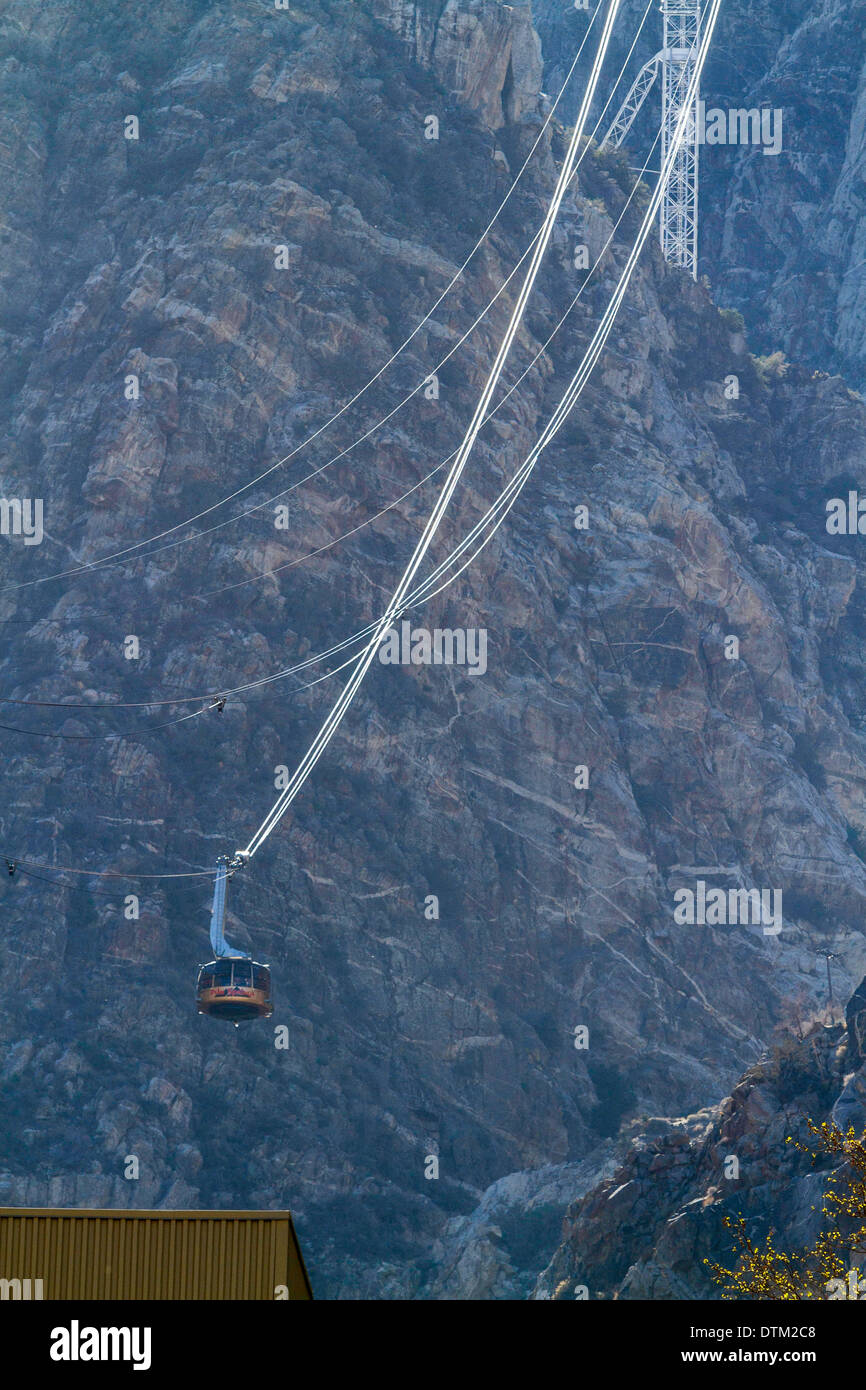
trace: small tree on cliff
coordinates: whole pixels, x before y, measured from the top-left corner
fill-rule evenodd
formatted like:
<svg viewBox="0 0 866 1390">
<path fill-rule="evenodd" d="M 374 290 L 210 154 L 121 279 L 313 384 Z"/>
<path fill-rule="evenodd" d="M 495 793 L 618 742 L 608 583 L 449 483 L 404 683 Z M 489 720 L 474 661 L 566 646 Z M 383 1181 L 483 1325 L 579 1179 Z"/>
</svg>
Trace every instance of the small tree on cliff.
<svg viewBox="0 0 866 1390">
<path fill-rule="evenodd" d="M 811 1156 L 814 1162 L 825 1156 L 840 1163 L 828 1181 L 822 1213 L 828 1219 L 812 1247 L 791 1253 L 777 1250 L 772 1229 L 761 1248 L 749 1238 L 744 1217 L 722 1219 L 734 1238 L 735 1267 L 731 1269 L 705 1260 L 713 1280 L 724 1288 L 723 1298 L 765 1300 L 822 1300 L 846 1297 L 849 1271 L 858 1269 L 866 1258 L 866 1132 L 858 1137 L 853 1127 L 844 1132 L 832 1123 L 817 1124 L 807 1119 L 806 1125 L 816 1144 L 813 1148 L 790 1138 L 786 1141 Z"/>
</svg>

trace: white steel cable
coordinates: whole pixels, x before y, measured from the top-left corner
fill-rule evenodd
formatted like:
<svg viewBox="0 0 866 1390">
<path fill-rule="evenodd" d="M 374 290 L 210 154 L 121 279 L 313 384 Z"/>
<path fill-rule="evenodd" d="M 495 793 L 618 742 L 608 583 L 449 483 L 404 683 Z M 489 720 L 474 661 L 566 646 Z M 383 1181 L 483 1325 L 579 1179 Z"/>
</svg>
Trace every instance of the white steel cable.
<svg viewBox="0 0 866 1390">
<path fill-rule="evenodd" d="M 252 857 L 285 813 L 331 739 L 355 696 L 384 636 L 408 595 L 413 580 L 437 531 L 470 455 L 523 317 L 573 171 L 621 0 L 609 0 L 609 6 L 598 48 L 566 155 L 539 239 L 507 329 L 470 424 L 422 535 L 386 610 L 322 727 L 284 790 L 240 856 L 242 862 Z"/>
<path fill-rule="evenodd" d="M 522 489 L 541 453 L 561 426 L 582 390 L 606 342 L 663 195 L 678 148 L 683 139 L 688 118 L 696 96 L 722 0 L 709 0 L 710 18 L 701 43 L 687 98 L 672 141 L 668 159 L 665 163 L 638 236 L 610 305 L 605 327 L 600 326 L 580 367 L 538 444 L 487 514 L 487 518 L 507 501 L 504 511 L 490 534 L 449 582 L 457 577 L 476 557 L 493 536 Z M 102 877 L 173 878 L 208 876 L 206 872 L 154 875 L 99 873 L 83 870 L 67 869 L 63 871 Z M 428 580 L 407 599 L 407 603 L 428 586 L 433 576 L 428 576 Z M 250 851 L 241 851 L 235 858 L 243 860 L 250 857 Z M 439 572 L 453 561 L 456 550 L 439 568 Z M 465 549 L 465 538 L 457 550 Z M 17 861 L 26 866 L 27 860 Z M 36 865 L 32 867 L 59 867 Z M 348 664 L 358 659 L 354 656 Z"/>
<path fill-rule="evenodd" d="M 541 451 L 534 449 L 518 470 L 514 477 L 492 505 L 454 549 L 431 573 L 423 583 L 407 597 L 404 607 L 399 614 L 395 615 L 394 622 L 418 604 L 438 595 L 456 579 L 475 559 L 486 546 L 510 509 L 532 470 Z M 640 178 L 646 172 L 662 133 L 658 131 L 640 172 L 640 177 L 635 181 L 622 210 L 618 216 L 589 274 L 568 308 L 542 347 L 487 417 L 489 419 L 497 412 L 519 385 L 547 349 L 578 301 L 592 274 L 597 270 L 619 227 L 640 185 Z M 328 649 L 307 658 L 302 662 L 255 682 L 228 692 L 229 695 L 244 692 L 249 689 L 295 674 L 350 647 L 361 641 L 376 629 L 375 621 Z M 483 542 L 473 553 L 469 560 L 453 575 L 445 583 L 433 588 L 429 587 L 459 558 L 495 515 L 504 502 L 508 503 L 503 515 Z M 356 658 L 356 653 L 350 659 L 314 681 L 300 687 L 299 690 L 305 690 L 325 679 L 346 669 Z M 580 382 L 576 393 L 572 399 L 569 394 L 578 381 L 578 375 L 573 380 L 560 406 L 570 398 L 569 411 L 585 383 Z M 638 247 L 638 255 L 648 234 L 653 214 L 651 210 L 643 225 L 642 238 Z M 589 353 L 593 353 L 592 362 L 593 367 L 604 345 L 603 341 L 597 352 L 592 342 L 583 361 L 587 362 Z M 654 197 L 658 206 L 664 191 L 664 182 L 661 178 Z M 433 472 L 438 472 L 450 462 L 450 458 L 443 461 Z M 432 473 L 416 484 L 410 492 L 415 490 L 431 477 Z M 623 295 L 627 288 L 634 266 L 631 267 L 623 291 Z M 605 331 L 604 338 L 605 343 L 613 320 Z M 702 71 L 705 60 L 706 52 L 700 61 Z M 554 432 L 558 432 L 561 422 L 555 426 Z M 708 15 L 706 5 L 702 16 Z M 686 109 L 690 108 L 691 102 L 687 102 Z M 226 590 L 218 590 L 213 592 L 223 592 Z M 713 28 L 716 22 L 714 16 Z"/>
<path fill-rule="evenodd" d="M 722 0 L 707 1 L 702 19 L 711 11 L 707 32 L 698 52 L 694 78 L 688 90 L 682 117 L 675 131 L 671 154 L 660 172 L 659 181 L 649 203 L 639 232 L 612 299 L 575 375 L 537 443 L 512 479 L 487 512 L 449 555 L 407 599 L 405 607 L 395 620 L 417 603 L 436 596 L 459 576 L 487 545 L 512 507 L 541 454 L 561 427 L 582 391 L 606 343 L 663 196 L 688 120 L 688 115 L 694 103 Z M 433 589 L 429 588 L 467 548 L 498 510 L 504 507 L 502 514 L 482 543 L 462 566 L 443 584 Z M 597 267 L 625 211 L 624 208 L 596 263 Z M 350 644 L 373 629 L 373 624 L 345 642 Z M 659 131 L 647 157 L 645 169 L 661 136 Z M 638 185 L 629 194 L 629 202 Z"/>
<path fill-rule="evenodd" d="M 329 461 L 277 494 L 233 517 L 199 533 L 196 538 L 203 537 L 225 526 L 244 519 L 270 506 L 310 480 L 318 476 L 333 464 L 339 461 L 368 439 L 395 416 L 417 393 L 425 382 L 421 382 L 383 418 Z M 285 569 L 295 567 L 308 558 L 312 558 L 352 535 L 396 506 L 431 478 L 451 461 L 452 454 L 405 493 L 365 522 L 351 529 L 331 542 L 295 560 L 232 584 L 191 596 L 209 598 L 257 582 Z M 446 355 L 432 370 L 433 374 L 438 373 L 456 353 L 497 301 L 532 251 L 540 234 L 540 228 L 490 302 Z M 649 0 L 619 73 L 587 143 L 581 151 L 575 166 L 575 175 L 580 167 L 591 143 L 595 138 L 609 108 L 636 47 L 647 18 L 655 1 Z M 579 293 L 560 322 L 560 328 L 579 297 Z M 147 554 L 146 559 L 169 547 L 164 547 Z M 539 354 L 533 360 L 531 367 L 538 361 Z M 515 385 L 525 378 L 525 371 Z M 646 172 L 647 166 L 645 162 L 641 174 Z M 510 390 L 500 404 L 511 395 Z M 653 149 L 658 142 L 658 136 L 653 143 Z M 583 285 L 591 278 L 591 271 Z M 611 243 L 609 237 L 604 249 Z"/>
<path fill-rule="evenodd" d="M 482 523 L 508 499 L 503 511 L 490 533 L 472 555 L 446 583 L 452 583 L 475 559 L 490 541 L 515 502 L 541 454 L 561 428 L 583 390 L 606 344 L 636 265 L 658 211 L 691 115 L 722 0 L 709 0 L 702 17 L 707 17 L 707 26 L 699 47 L 694 72 L 668 154 L 655 189 L 646 210 L 643 222 L 612 299 L 577 371 L 544 431 L 517 473 L 497 499 Z M 442 566 L 415 592 L 426 600 L 442 590 L 443 585 L 429 593 L 422 592 L 436 574 L 441 572 Z M 455 556 L 466 548 L 466 536 L 444 564 L 451 564 Z"/>
<path fill-rule="evenodd" d="M 575 307 L 614 239 L 617 231 L 629 208 L 660 139 L 660 130 L 656 136 L 641 170 L 589 273 L 568 307 L 542 346 L 486 417 L 485 423 L 497 414 L 546 352 Z M 465 550 L 491 519 L 529 460 L 524 460 L 515 476 L 492 505 L 454 549 L 408 597 L 399 617 L 418 604 L 441 593 L 456 575 L 434 590 L 427 589 Z M 308 554 L 258 575 L 205 593 L 196 597 L 211 597 L 252 583 L 295 566 L 311 556 L 323 553 L 394 508 L 449 464 L 456 455 L 452 454 L 386 507 L 354 528 Z M 308 657 L 302 662 L 248 685 L 224 691 L 229 696 L 295 674 L 360 642 L 375 630 L 377 619 L 331 647 Z M 326 674 L 333 675 L 343 670 L 351 661 Z M 482 550 L 481 546 L 473 555 L 472 560 Z M 306 684 L 298 689 L 311 688 Z"/>
<path fill-rule="evenodd" d="M 331 458 L 274 495 L 251 507 L 219 522 L 212 526 L 203 529 L 190 536 L 184 536 L 140 555 L 136 555 L 135 559 L 149 560 L 166 551 L 171 550 L 194 540 L 199 540 L 220 530 L 252 516 L 286 497 L 291 493 L 322 474 L 335 464 L 339 462 L 368 440 L 380 429 L 398 414 L 416 395 L 430 377 L 429 373 L 419 382 L 381 418 Z M 538 230 L 528 246 L 491 299 L 461 336 L 452 346 L 443 358 L 432 369 L 432 374 L 438 373 L 461 348 L 497 302 L 528 257 L 536 244 L 541 229 Z M 43 577 L 37 580 L 27 581 L 21 584 L 5 587 L 13 591 L 49 581 L 53 579 L 71 576 L 77 573 L 111 567 L 116 564 L 124 565 L 126 562 L 118 558 L 139 547 L 133 546 L 127 551 L 120 551 L 74 569 Z M 590 140 L 595 138 L 609 108 L 635 49 L 646 21 L 653 6 L 654 0 L 649 0 L 619 73 L 593 130 Z M 222 500 L 226 502 L 253 486 L 299 453 L 325 430 L 333 420 L 339 419 L 339 414 L 323 425 L 319 431 L 297 446 L 294 451 L 280 460 L 262 474 L 230 497 Z M 220 507 L 224 503 L 216 503 L 211 507 L 173 528 L 138 544 L 144 546 L 155 540 L 197 520 Z M 562 96 L 576 64 L 580 57 L 589 33 L 588 29 L 563 87 L 557 97 L 550 115 L 552 115 Z M 202 595 L 195 595 L 192 597 L 208 597 L 225 591 L 232 586 L 225 586 L 225 588 L 207 592 Z M 266 571 L 260 576 L 255 576 L 240 583 L 243 584 L 256 582 L 258 578 L 265 577 L 273 571 Z M 515 182 L 515 187 L 532 155 L 531 151 Z M 579 156 L 575 169 L 575 174 L 582 162 L 586 149 Z M 430 312 L 431 315 L 448 292 L 447 288 L 440 299 Z M 322 552 L 314 549 L 306 558 L 310 558 Z M 356 527 L 346 533 L 347 536 L 355 533 L 360 528 Z M 381 515 L 391 509 L 387 507 L 376 515 Z M 499 214 L 498 212 L 488 226 L 492 226 Z M 450 459 L 449 457 L 440 467 L 446 466 Z M 409 490 L 404 496 L 408 496 L 415 488 Z M 428 477 L 440 470 L 436 468 Z M 464 266 L 469 265 L 470 255 Z M 413 339 L 409 338 L 404 347 Z M 388 363 L 379 375 L 386 370 Z M 396 502 L 403 501 L 402 496 Z M 538 144 L 536 140 L 533 151 Z M 506 199 L 500 207 L 504 207 Z M 139 702 L 142 706 L 147 702 Z M 359 398 L 363 391 L 355 398 Z M 421 479 L 422 483 L 428 479 Z M 452 284 L 456 282 L 456 277 Z"/>
<path fill-rule="evenodd" d="M 633 184 L 624 204 L 589 272 L 563 315 L 532 359 L 487 415 L 485 423 L 497 414 L 546 352 L 580 299 L 607 252 L 641 184 L 640 176 Z M 369 624 L 332 646 L 306 658 L 301 662 L 237 687 L 221 687 L 218 695 L 226 699 L 298 673 L 360 642 L 375 630 L 377 619 Z M 216 699 L 214 690 L 194 695 L 147 701 L 123 702 L 49 702 L 0 698 L 0 705 L 87 711 L 109 709 L 146 708 Z M 285 565 L 235 584 L 191 597 L 209 597 L 291 567 L 334 546 L 392 509 L 451 463 L 455 456 L 456 450 L 386 508 L 325 545 Z M 444 585 L 429 594 L 421 593 L 425 586 L 443 572 L 464 550 L 495 513 L 499 498 L 468 535 L 432 573 L 420 588 L 407 597 L 404 613 L 422 599 L 442 592 Z M 645 173 L 660 138 L 658 132 L 639 175 Z M 328 676 L 341 672 L 349 662 L 334 669 Z M 305 684 L 299 690 L 311 688 Z"/>
<path fill-rule="evenodd" d="M 463 275 L 493 228 L 516 189 L 544 136 L 577 66 L 601 8 L 602 0 L 598 0 L 587 29 L 561 88 L 512 184 L 467 257 L 428 311 L 404 341 L 366 384 L 314 432 L 287 454 L 241 487 L 205 509 L 146 539 L 82 565 L 14 585 L 4 586 L 0 592 L 32 587 L 106 566 L 188 526 L 217 510 L 253 487 L 287 463 L 318 438 L 352 408 L 388 370 L 418 335 Z M 175 544 L 185 543 L 209 532 L 205 531 L 184 538 Z M 482 314 L 482 318 L 505 288 L 504 284 Z M 529 254 L 529 248 L 518 264 Z M 417 386 L 407 400 L 416 394 Z M 250 513 L 243 513 L 235 520 Z"/>
<path fill-rule="evenodd" d="M 542 450 L 535 446 L 515 474 L 484 515 L 480 518 L 452 551 L 407 598 L 402 609 L 392 617 L 392 623 L 396 622 L 414 607 L 437 596 L 450 586 L 477 558 L 493 537 L 513 505 L 529 477 Z M 243 687 L 244 691 L 293 675 L 360 642 L 376 629 L 375 621 L 325 651 L 320 652 L 291 667 Z M 501 514 L 482 542 L 456 572 L 440 583 L 435 583 L 464 552 L 501 510 Z M 359 652 L 354 652 L 349 658 L 333 669 L 295 688 L 292 693 L 301 693 L 347 669 L 358 659 Z M 638 187 L 636 183 L 620 216 L 608 238 L 597 262 L 596 267 L 613 238 L 616 229 Z M 654 141 L 647 159 L 647 165 L 661 136 L 660 130 Z M 609 335 L 609 328 L 600 347 L 593 357 L 593 366 Z M 526 370 L 528 372 L 549 344 L 549 341 Z M 568 394 L 567 392 L 557 410 L 556 418 Z M 522 379 L 522 375 L 510 390 L 514 391 Z M 451 460 L 445 460 L 436 470 L 437 472 Z M 556 426 L 555 433 L 564 421 L 564 415 Z M 576 395 L 568 409 L 573 408 Z M 554 333 L 562 326 L 563 318 Z M 228 695 L 240 692 L 229 690 Z M 499 404 L 504 404 L 507 394 Z M 574 307 L 577 296 L 570 307 Z"/>
<path fill-rule="evenodd" d="M 581 364 L 563 398 L 532 452 L 510 486 L 513 494 L 496 528 L 504 518 L 530 475 L 538 458 L 561 427 L 583 389 L 607 341 L 636 265 L 658 211 L 692 112 L 722 0 L 709 0 L 709 14 L 686 97 L 660 177 L 649 203 L 639 232 L 610 303 Z M 243 863 L 253 855 L 276 826 L 324 750 L 333 732 L 331 728 L 318 750 L 315 740 L 290 783 L 245 849 L 237 853 L 236 860 Z M 380 623 L 369 646 L 359 659 L 343 693 L 356 691 L 372 660 L 384 631 Z M 321 739 L 342 701 L 338 701 L 320 732 Z"/>
<path fill-rule="evenodd" d="M 399 401 L 383 416 L 331 458 L 274 495 L 212 526 L 154 549 L 137 558 L 148 560 L 157 555 L 193 540 L 198 540 L 265 510 L 340 462 L 392 420 L 417 394 L 431 377 L 441 371 L 468 340 L 503 294 L 533 250 L 541 231 L 539 227 L 533 238 L 491 299 L 438 363 Z M 594 140 L 609 108 L 636 47 L 655 0 L 649 0 L 622 66 L 590 137 L 590 141 Z M 273 466 L 272 471 L 291 459 L 305 447 L 310 440 L 303 443 L 291 454 Z M 588 31 L 568 74 L 570 78 L 588 36 Z M 573 174 L 580 168 L 588 147 L 581 150 Z M 207 597 L 226 590 L 215 590 L 201 596 Z M 554 107 L 563 95 L 564 87 L 557 97 Z M 106 568 L 111 557 L 105 557 Z M 244 582 L 255 582 L 257 577 Z M 346 534 L 353 534 L 357 527 Z"/>
</svg>

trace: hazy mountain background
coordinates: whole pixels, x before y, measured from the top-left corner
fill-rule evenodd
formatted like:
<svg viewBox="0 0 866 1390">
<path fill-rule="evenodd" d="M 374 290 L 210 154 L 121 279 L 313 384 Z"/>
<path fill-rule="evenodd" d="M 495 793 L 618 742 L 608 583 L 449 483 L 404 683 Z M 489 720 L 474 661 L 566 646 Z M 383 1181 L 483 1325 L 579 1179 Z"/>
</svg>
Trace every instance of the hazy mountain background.
<svg viewBox="0 0 866 1390">
<path fill-rule="evenodd" d="M 573 1207 L 631 1161 L 628 1141 L 676 1128 L 699 1144 L 744 1069 L 766 1065 L 778 1026 L 827 1005 L 824 950 L 844 1000 L 866 972 L 864 573 L 858 537 L 828 537 L 824 509 L 863 478 L 863 4 L 728 4 L 705 91 L 708 104 L 781 105 L 783 154 L 721 147 L 706 156 L 702 273 L 697 285 L 647 249 L 609 347 L 578 407 L 509 518 L 473 569 L 414 620 L 489 631 L 488 672 L 376 666 L 295 810 L 231 890 L 229 937 L 272 962 L 277 1003 L 272 1023 L 233 1030 L 193 1011 L 196 964 L 206 957 L 206 879 L 144 880 L 137 886 L 88 875 L 193 872 L 246 841 L 273 801 L 276 770 L 302 755 L 333 697 L 335 682 L 298 690 L 302 677 L 230 699 L 224 712 L 155 727 L 263 678 L 370 621 L 381 608 L 433 500 L 422 481 L 459 442 L 513 300 L 513 287 L 440 374 L 440 399 L 415 391 L 505 280 L 544 216 L 563 131 L 551 131 L 478 257 L 397 363 L 338 423 L 260 486 L 123 563 L 42 582 L 165 530 L 206 509 L 297 448 L 380 368 L 424 316 L 479 238 L 528 152 L 588 18 L 553 0 L 302 0 L 285 11 L 251 0 L 162 0 L 154 6 L 8 0 L 0 6 L 2 494 L 44 498 L 46 540 L 2 541 L 0 696 L 54 703 L 203 697 L 201 704 L 113 712 L 4 707 L 0 853 L 47 867 L 2 878 L 0 1199 L 8 1205 L 292 1207 L 318 1296 L 520 1298 L 571 1289 L 585 1260 Z M 540 364 L 484 432 L 436 551 L 443 558 L 516 470 L 563 391 L 617 280 L 645 193 Z M 634 158 L 591 153 L 564 212 L 508 376 L 511 385 L 561 319 L 581 279 L 574 247 L 599 252 L 632 187 Z M 785 928 L 681 927 L 673 919 L 674 892 L 697 878 L 783 891 Z M 659 1177 L 641 1187 L 634 1226 L 650 1235 L 675 1215 L 681 1193 Z M 304 483 L 411 391 L 412 400 L 368 442 Z M 643 1282 L 638 1296 L 683 1297 L 689 1282 Z M 592 1289 L 611 1292 L 627 1270 L 592 1268 Z M 627 50 L 640 11 L 630 2 L 612 70 Z M 660 43 L 660 18 L 648 20 L 642 62 Z M 275 529 L 273 496 L 286 498 L 291 526 Z M 712 1174 L 688 1169 L 703 1203 Z M 127 893 L 140 892 L 140 919 L 124 915 Z M 725 637 L 740 638 L 740 661 L 725 660 Z M 590 789 L 575 788 L 575 767 L 590 767 Z M 589 530 L 574 529 L 574 507 L 586 505 Z M 622 1260 L 643 1257 L 620 1230 Z M 125 638 L 139 637 L 140 658 L 124 658 Z M 275 247 L 288 247 L 288 270 L 275 269 Z M 275 1048 L 275 1025 L 289 1030 L 287 1050 Z"/>
</svg>

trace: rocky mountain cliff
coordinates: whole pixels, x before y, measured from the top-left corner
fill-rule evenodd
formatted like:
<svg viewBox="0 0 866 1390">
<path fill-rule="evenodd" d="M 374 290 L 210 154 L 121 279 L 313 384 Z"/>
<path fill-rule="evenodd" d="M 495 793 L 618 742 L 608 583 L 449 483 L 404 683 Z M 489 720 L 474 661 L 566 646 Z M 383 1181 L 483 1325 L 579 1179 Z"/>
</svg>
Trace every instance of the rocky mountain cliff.
<svg viewBox="0 0 866 1390">
<path fill-rule="evenodd" d="M 843 379 L 752 355 L 738 318 L 648 250 L 605 356 L 575 412 L 480 561 L 412 621 L 488 633 L 487 669 L 375 665 L 339 736 L 279 832 L 232 887 L 228 936 L 272 962 L 277 1003 L 272 1023 L 234 1032 L 195 1015 L 192 984 L 207 949 L 207 879 L 100 879 L 96 874 L 196 873 L 247 840 L 329 707 L 336 681 L 278 680 L 210 709 L 212 696 L 267 677 L 357 630 L 377 615 L 433 501 L 431 473 L 459 442 L 514 297 L 514 283 L 438 375 L 438 393 L 419 389 L 511 272 L 541 221 L 563 140 L 555 126 L 470 268 L 385 375 L 322 436 L 229 506 L 208 510 L 303 444 L 400 349 L 473 248 L 541 128 L 543 69 L 528 10 L 487 0 L 301 0 L 284 11 L 237 1 L 164 0 L 154 9 L 13 0 L 0 13 L 3 58 L 2 493 L 45 500 L 43 545 L 2 540 L 0 697 L 58 703 L 155 703 L 115 711 L 5 706 L 0 851 L 27 864 L 1 883 L 3 976 L 0 1198 L 8 1204 L 292 1207 L 319 1297 L 526 1297 L 558 1245 L 562 1212 L 609 1171 L 638 1116 L 691 1114 L 717 1102 L 760 1055 L 792 998 L 822 1004 L 828 950 L 843 994 L 865 974 L 866 855 L 863 562 L 857 536 L 827 535 L 825 503 L 861 478 L 866 409 Z M 598 255 L 621 213 L 614 244 L 549 348 L 484 432 L 436 554 L 440 560 L 518 468 L 573 372 L 622 266 L 638 221 L 628 158 L 591 153 L 564 213 L 507 380 L 513 384 L 554 330 L 581 282 L 574 248 Z M 698 884 L 783 893 L 782 927 L 680 925 L 675 894 Z M 78 569 L 162 532 L 162 539 L 105 567 Z M 411 395 L 367 443 L 329 462 Z"/>
<path fill-rule="evenodd" d="M 787 1036 L 768 1058 L 751 1068 L 722 1103 L 682 1119 L 643 1122 L 620 1167 L 568 1210 L 563 1241 L 532 1293 L 537 1298 L 592 1297 L 672 1301 L 719 1298 L 719 1288 L 706 1268 L 706 1261 L 731 1268 L 733 1242 L 722 1217 L 745 1218 L 751 1238 L 760 1244 L 771 1227 L 796 1247 L 812 1244 L 822 1227 L 821 1200 L 832 1171 L 825 1158 L 816 1165 L 804 1151 L 815 1148 L 805 1117 L 863 1129 L 866 1118 L 863 1064 L 849 1072 L 851 1039 L 842 1024 L 813 1026 Z"/>
</svg>

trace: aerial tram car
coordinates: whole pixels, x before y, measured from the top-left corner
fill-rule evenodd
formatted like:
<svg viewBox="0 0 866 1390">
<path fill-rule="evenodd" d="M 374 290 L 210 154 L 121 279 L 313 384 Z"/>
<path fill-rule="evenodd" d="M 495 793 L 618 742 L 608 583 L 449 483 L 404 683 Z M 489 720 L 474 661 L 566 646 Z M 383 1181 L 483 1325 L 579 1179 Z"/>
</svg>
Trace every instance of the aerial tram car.
<svg viewBox="0 0 866 1390">
<path fill-rule="evenodd" d="M 237 1027 L 242 1021 L 270 1017 L 273 1012 L 269 966 L 252 960 L 248 955 L 230 946 L 224 935 L 227 881 L 236 864 L 223 855 L 218 861 L 211 918 L 210 939 L 215 958 L 199 967 L 196 990 L 197 1011 L 210 1017 L 231 1022 Z"/>
</svg>

